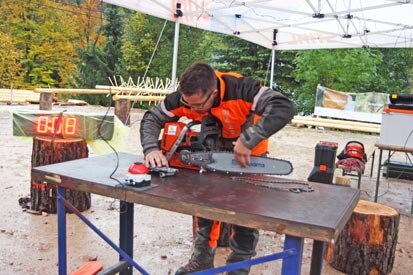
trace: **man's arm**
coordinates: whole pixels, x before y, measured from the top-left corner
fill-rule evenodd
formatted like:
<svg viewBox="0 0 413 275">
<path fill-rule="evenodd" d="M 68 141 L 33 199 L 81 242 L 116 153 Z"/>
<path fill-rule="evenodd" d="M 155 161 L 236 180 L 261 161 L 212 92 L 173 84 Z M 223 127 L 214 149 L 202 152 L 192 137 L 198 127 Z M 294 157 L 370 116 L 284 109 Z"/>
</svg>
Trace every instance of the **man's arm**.
<svg viewBox="0 0 413 275">
<path fill-rule="evenodd" d="M 161 130 L 166 122 L 177 121 L 179 118 L 175 116 L 165 108 L 165 100 L 150 110 L 145 113 L 142 119 L 140 129 L 140 133 L 141 143 L 145 157 L 145 163 L 148 167 L 161 166 L 167 166 L 167 161 L 165 157 L 160 150 L 158 141 Z"/>
<path fill-rule="evenodd" d="M 267 87 L 263 87 L 255 96 L 253 106 L 253 110 L 256 114 L 261 116 L 260 120 L 243 131 L 240 137 L 241 141 L 247 148 L 251 149 L 263 140 L 269 137 L 284 127 L 293 117 L 295 113 L 295 109 L 291 101 L 285 96 L 278 92 L 274 91 Z"/>
</svg>

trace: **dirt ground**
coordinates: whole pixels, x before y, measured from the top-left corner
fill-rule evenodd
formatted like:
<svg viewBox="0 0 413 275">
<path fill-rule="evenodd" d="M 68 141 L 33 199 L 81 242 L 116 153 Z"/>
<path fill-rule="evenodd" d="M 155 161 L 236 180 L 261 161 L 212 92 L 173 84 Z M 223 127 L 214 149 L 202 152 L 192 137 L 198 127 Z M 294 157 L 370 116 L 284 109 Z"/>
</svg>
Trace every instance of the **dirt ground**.
<svg viewBox="0 0 413 275">
<path fill-rule="evenodd" d="M 1 177 L 0 208 L 0 274 L 57 274 L 57 230 L 56 215 L 35 215 L 23 212 L 18 203 L 18 199 L 30 195 L 30 177 L 32 141 L 13 137 L 10 109 L 38 109 L 38 105 L 0 105 L 0 173 Z M 144 206 L 135 205 L 135 222 L 134 257 L 137 262 L 152 274 L 173 274 L 177 268 L 186 262 L 190 255 L 192 242 L 192 220 L 190 216 Z M 364 143 L 367 148 L 372 148 L 378 136 L 346 131 L 335 131 L 288 126 L 271 138 L 271 155 L 289 160 L 294 164 L 294 171 L 288 178 L 305 180 L 313 166 L 315 145 L 320 141 L 330 141 L 339 143 L 340 151 L 349 140 L 357 140 Z M 379 202 L 397 209 L 401 215 L 395 263 L 391 274 L 412 274 L 413 266 L 413 219 L 410 214 L 413 192 L 413 182 L 405 180 L 381 179 Z M 97 260 L 107 267 L 115 263 L 119 257 L 112 249 L 74 215 L 68 215 L 67 223 L 68 243 L 68 270 L 72 271 L 88 260 Z M 118 201 L 102 196 L 92 195 L 92 208 L 82 213 L 117 244 L 118 238 Z M 140 154 L 139 129 L 139 122 L 143 114 L 143 110 L 134 110 L 131 117 L 132 124 L 130 133 L 124 140 L 127 152 Z M 259 256 L 281 251 L 283 236 L 270 232 L 262 231 L 257 252 Z M 375 166 L 373 177 L 369 177 L 371 160 L 369 160 L 365 174 L 362 179 L 361 190 L 361 199 L 373 201 L 377 168 Z M 253 267 L 250 274 L 257 275 L 280 274 L 280 263 L 278 262 Z M 80 107 L 64 107 L 54 106 L 54 110 L 61 110 L 104 113 L 107 108 L 90 106 Z M 312 241 L 305 239 L 302 274 L 308 274 L 311 254 Z M 216 265 L 224 262 L 229 250 L 222 248 L 217 251 Z M 323 274 L 342 274 L 326 264 L 323 269 Z M 357 187 L 356 177 L 352 181 L 352 188 Z M 90 151 L 90 158 L 95 154 Z"/>
</svg>

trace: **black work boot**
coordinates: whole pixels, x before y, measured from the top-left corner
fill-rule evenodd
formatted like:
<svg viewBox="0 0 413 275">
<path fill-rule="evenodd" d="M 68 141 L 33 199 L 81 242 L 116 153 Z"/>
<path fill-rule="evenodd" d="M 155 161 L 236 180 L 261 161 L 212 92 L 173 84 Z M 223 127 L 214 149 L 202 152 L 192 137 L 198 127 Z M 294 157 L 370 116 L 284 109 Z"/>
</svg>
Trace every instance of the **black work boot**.
<svg viewBox="0 0 413 275">
<path fill-rule="evenodd" d="M 205 219 L 198 217 L 198 225 L 197 236 L 195 241 L 194 250 L 190 260 L 186 265 L 181 267 L 176 271 L 175 275 L 181 275 L 203 270 L 213 268 L 214 266 L 213 264 L 215 252 L 215 248 L 210 248 L 209 244 L 210 238 L 211 229 L 213 225 L 213 221 Z"/>
<path fill-rule="evenodd" d="M 188 263 L 184 266 L 180 267 L 176 272 L 175 275 L 181 275 L 188 274 L 194 272 L 212 268 L 214 267 L 213 262 L 208 260 L 207 261 L 203 260 L 199 260 L 195 258 L 191 258 Z"/>
</svg>

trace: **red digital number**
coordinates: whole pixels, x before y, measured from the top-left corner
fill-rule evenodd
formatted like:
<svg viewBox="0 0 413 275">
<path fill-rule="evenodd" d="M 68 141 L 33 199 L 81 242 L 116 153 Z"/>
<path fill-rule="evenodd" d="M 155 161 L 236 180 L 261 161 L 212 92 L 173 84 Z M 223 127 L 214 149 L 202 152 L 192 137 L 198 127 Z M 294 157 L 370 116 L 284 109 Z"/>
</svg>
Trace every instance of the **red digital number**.
<svg viewBox="0 0 413 275">
<path fill-rule="evenodd" d="M 72 118 L 67 118 L 65 121 L 65 133 L 68 135 L 73 135 L 75 134 L 76 126 L 76 118 L 70 117 Z"/>
<path fill-rule="evenodd" d="M 49 118 L 46 116 L 39 116 L 38 119 L 37 123 L 37 127 L 36 131 L 37 133 L 46 134 L 48 130 L 48 124 Z"/>
<path fill-rule="evenodd" d="M 62 117 L 53 117 L 50 129 L 51 130 L 51 134 L 61 134 L 62 132 Z"/>
<path fill-rule="evenodd" d="M 77 123 L 77 119 L 75 117 L 71 117 L 67 118 L 60 116 L 48 117 L 50 116 L 39 116 L 37 119 L 36 133 L 44 135 L 63 135 L 72 136 L 76 134 Z"/>
</svg>

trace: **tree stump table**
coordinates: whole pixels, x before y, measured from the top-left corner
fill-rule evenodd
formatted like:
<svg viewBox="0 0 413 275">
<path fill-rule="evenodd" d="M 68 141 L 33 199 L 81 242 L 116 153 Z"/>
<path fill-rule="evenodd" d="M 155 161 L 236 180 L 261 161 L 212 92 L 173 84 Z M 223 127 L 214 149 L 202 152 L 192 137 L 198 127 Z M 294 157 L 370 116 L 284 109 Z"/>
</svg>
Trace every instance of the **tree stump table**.
<svg viewBox="0 0 413 275">
<path fill-rule="evenodd" d="M 350 219 L 337 239 L 335 244 L 328 244 L 324 256 L 325 260 L 336 269 L 347 274 L 389 274 L 393 266 L 397 241 L 400 216 L 399 212 L 392 208 L 387 206 L 367 201 L 360 200 L 353 213 Z"/>
<path fill-rule="evenodd" d="M 82 139 L 65 139 L 41 137 L 33 137 L 32 163 L 32 167 L 34 167 L 68 161 L 88 157 L 88 150 L 86 141 Z M 56 205 L 57 192 L 55 184 L 44 183 L 35 181 L 32 178 L 31 183 L 31 197 L 30 210 L 52 213 L 56 213 Z M 66 199 L 76 208 L 81 212 L 91 208 L 91 197 L 90 193 L 75 191 L 68 189 L 66 191 Z"/>
</svg>

